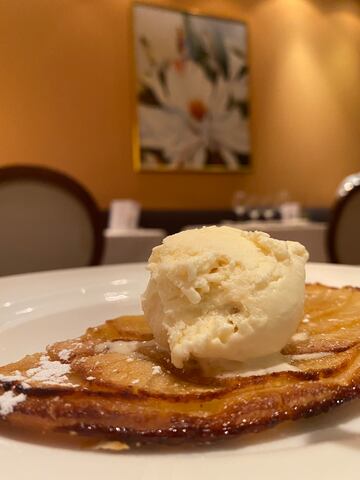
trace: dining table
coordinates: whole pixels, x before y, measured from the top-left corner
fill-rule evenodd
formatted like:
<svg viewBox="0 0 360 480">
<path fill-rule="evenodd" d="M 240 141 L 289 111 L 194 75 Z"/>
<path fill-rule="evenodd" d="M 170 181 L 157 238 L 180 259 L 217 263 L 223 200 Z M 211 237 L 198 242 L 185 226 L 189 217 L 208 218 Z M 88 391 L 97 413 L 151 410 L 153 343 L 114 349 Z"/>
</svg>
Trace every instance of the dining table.
<svg viewBox="0 0 360 480">
<path fill-rule="evenodd" d="M 143 262 L 147 261 L 153 248 L 161 243 L 166 234 L 164 230 L 160 229 L 144 228 L 122 229 L 111 229 L 109 228 L 104 231 L 104 251 L 101 263 L 104 265 L 139 262 Z"/>
<path fill-rule="evenodd" d="M 267 233 L 272 237 L 281 240 L 286 240 L 297 241 L 303 244 L 309 252 L 310 256 L 310 261 L 317 262 L 324 262 L 328 261 L 326 242 L 327 223 L 323 222 L 316 222 L 304 219 L 295 219 L 284 221 L 225 221 L 220 223 L 220 225 L 225 225 L 245 230 L 259 230 Z M 109 228 L 104 231 L 104 251 L 101 264 L 105 265 L 147 261 L 153 248 L 161 243 L 167 234 L 165 230 L 157 228 L 127 228 L 119 229 Z M 188 225 L 183 229 L 188 229 L 200 227 L 203 225 Z"/>
</svg>

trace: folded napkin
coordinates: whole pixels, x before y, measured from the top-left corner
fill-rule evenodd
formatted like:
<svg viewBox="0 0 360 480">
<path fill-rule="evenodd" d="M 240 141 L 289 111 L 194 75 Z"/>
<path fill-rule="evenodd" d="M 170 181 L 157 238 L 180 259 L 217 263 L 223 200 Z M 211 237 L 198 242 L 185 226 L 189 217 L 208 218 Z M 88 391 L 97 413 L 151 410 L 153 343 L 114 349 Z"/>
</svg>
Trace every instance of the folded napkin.
<svg viewBox="0 0 360 480">
<path fill-rule="evenodd" d="M 139 220 L 141 207 L 139 203 L 135 201 L 130 199 L 124 200 L 113 200 L 110 205 L 110 209 L 109 222 L 108 228 L 114 230 L 123 230 L 121 229 L 129 230 L 137 228 Z"/>
</svg>

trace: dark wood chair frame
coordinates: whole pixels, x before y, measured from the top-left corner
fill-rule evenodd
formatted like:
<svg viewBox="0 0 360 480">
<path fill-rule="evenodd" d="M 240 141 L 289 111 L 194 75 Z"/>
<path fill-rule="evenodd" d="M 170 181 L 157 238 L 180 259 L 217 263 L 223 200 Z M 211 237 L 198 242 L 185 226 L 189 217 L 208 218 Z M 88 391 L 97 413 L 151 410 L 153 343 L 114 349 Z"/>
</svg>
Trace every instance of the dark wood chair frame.
<svg viewBox="0 0 360 480">
<path fill-rule="evenodd" d="M 0 185 L 6 183 L 21 180 L 31 180 L 48 184 L 53 185 L 68 193 L 74 197 L 82 204 L 88 214 L 93 231 L 94 241 L 94 245 L 90 261 L 88 265 L 91 266 L 98 265 L 102 258 L 104 242 L 101 213 L 92 195 L 79 183 L 67 175 L 56 170 L 44 167 L 36 166 L 18 165 L 16 166 L 5 166 L 0 168 Z"/>
<path fill-rule="evenodd" d="M 330 217 L 329 225 L 327 231 L 327 248 L 330 262 L 335 263 L 342 263 L 338 255 L 336 248 L 336 234 L 338 227 L 339 222 L 343 212 L 347 205 L 354 195 L 360 194 L 360 185 L 355 185 L 352 189 L 343 196 L 338 199 L 333 208 L 331 212 Z"/>
</svg>

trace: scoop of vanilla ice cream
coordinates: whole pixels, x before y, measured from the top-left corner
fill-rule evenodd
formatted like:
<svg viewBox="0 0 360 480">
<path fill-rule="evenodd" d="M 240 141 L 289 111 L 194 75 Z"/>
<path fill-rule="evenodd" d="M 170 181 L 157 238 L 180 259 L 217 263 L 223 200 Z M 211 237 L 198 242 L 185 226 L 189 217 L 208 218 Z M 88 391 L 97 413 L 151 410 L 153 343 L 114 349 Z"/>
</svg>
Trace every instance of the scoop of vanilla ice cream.
<svg viewBox="0 0 360 480">
<path fill-rule="evenodd" d="M 266 233 L 243 231 L 235 228 L 211 226 L 182 232 L 165 238 L 162 245 L 154 248 L 148 264 L 151 276 L 142 300 L 144 313 L 152 328 L 155 340 L 160 347 L 170 350 L 172 363 L 180 369 L 189 358 L 243 361 L 279 352 L 296 330 L 303 313 L 305 273 L 305 264 L 309 255 L 301 243 L 271 239 Z"/>
</svg>

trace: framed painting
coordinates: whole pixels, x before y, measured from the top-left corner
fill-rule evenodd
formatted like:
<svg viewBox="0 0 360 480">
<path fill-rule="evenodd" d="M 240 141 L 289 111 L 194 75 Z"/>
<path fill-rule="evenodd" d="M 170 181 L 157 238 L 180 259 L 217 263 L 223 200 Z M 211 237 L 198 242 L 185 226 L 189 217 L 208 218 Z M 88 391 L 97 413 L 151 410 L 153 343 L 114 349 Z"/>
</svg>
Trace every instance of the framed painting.
<svg viewBox="0 0 360 480">
<path fill-rule="evenodd" d="M 138 171 L 190 172 L 231 172 L 248 170 L 251 163 L 249 131 L 249 75 L 247 26 L 243 22 L 206 16 L 136 2 L 133 6 L 133 27 L 135 58 L 137 124 L 135 131 L 134 151 L 135 167 Z"/>
</svg>

